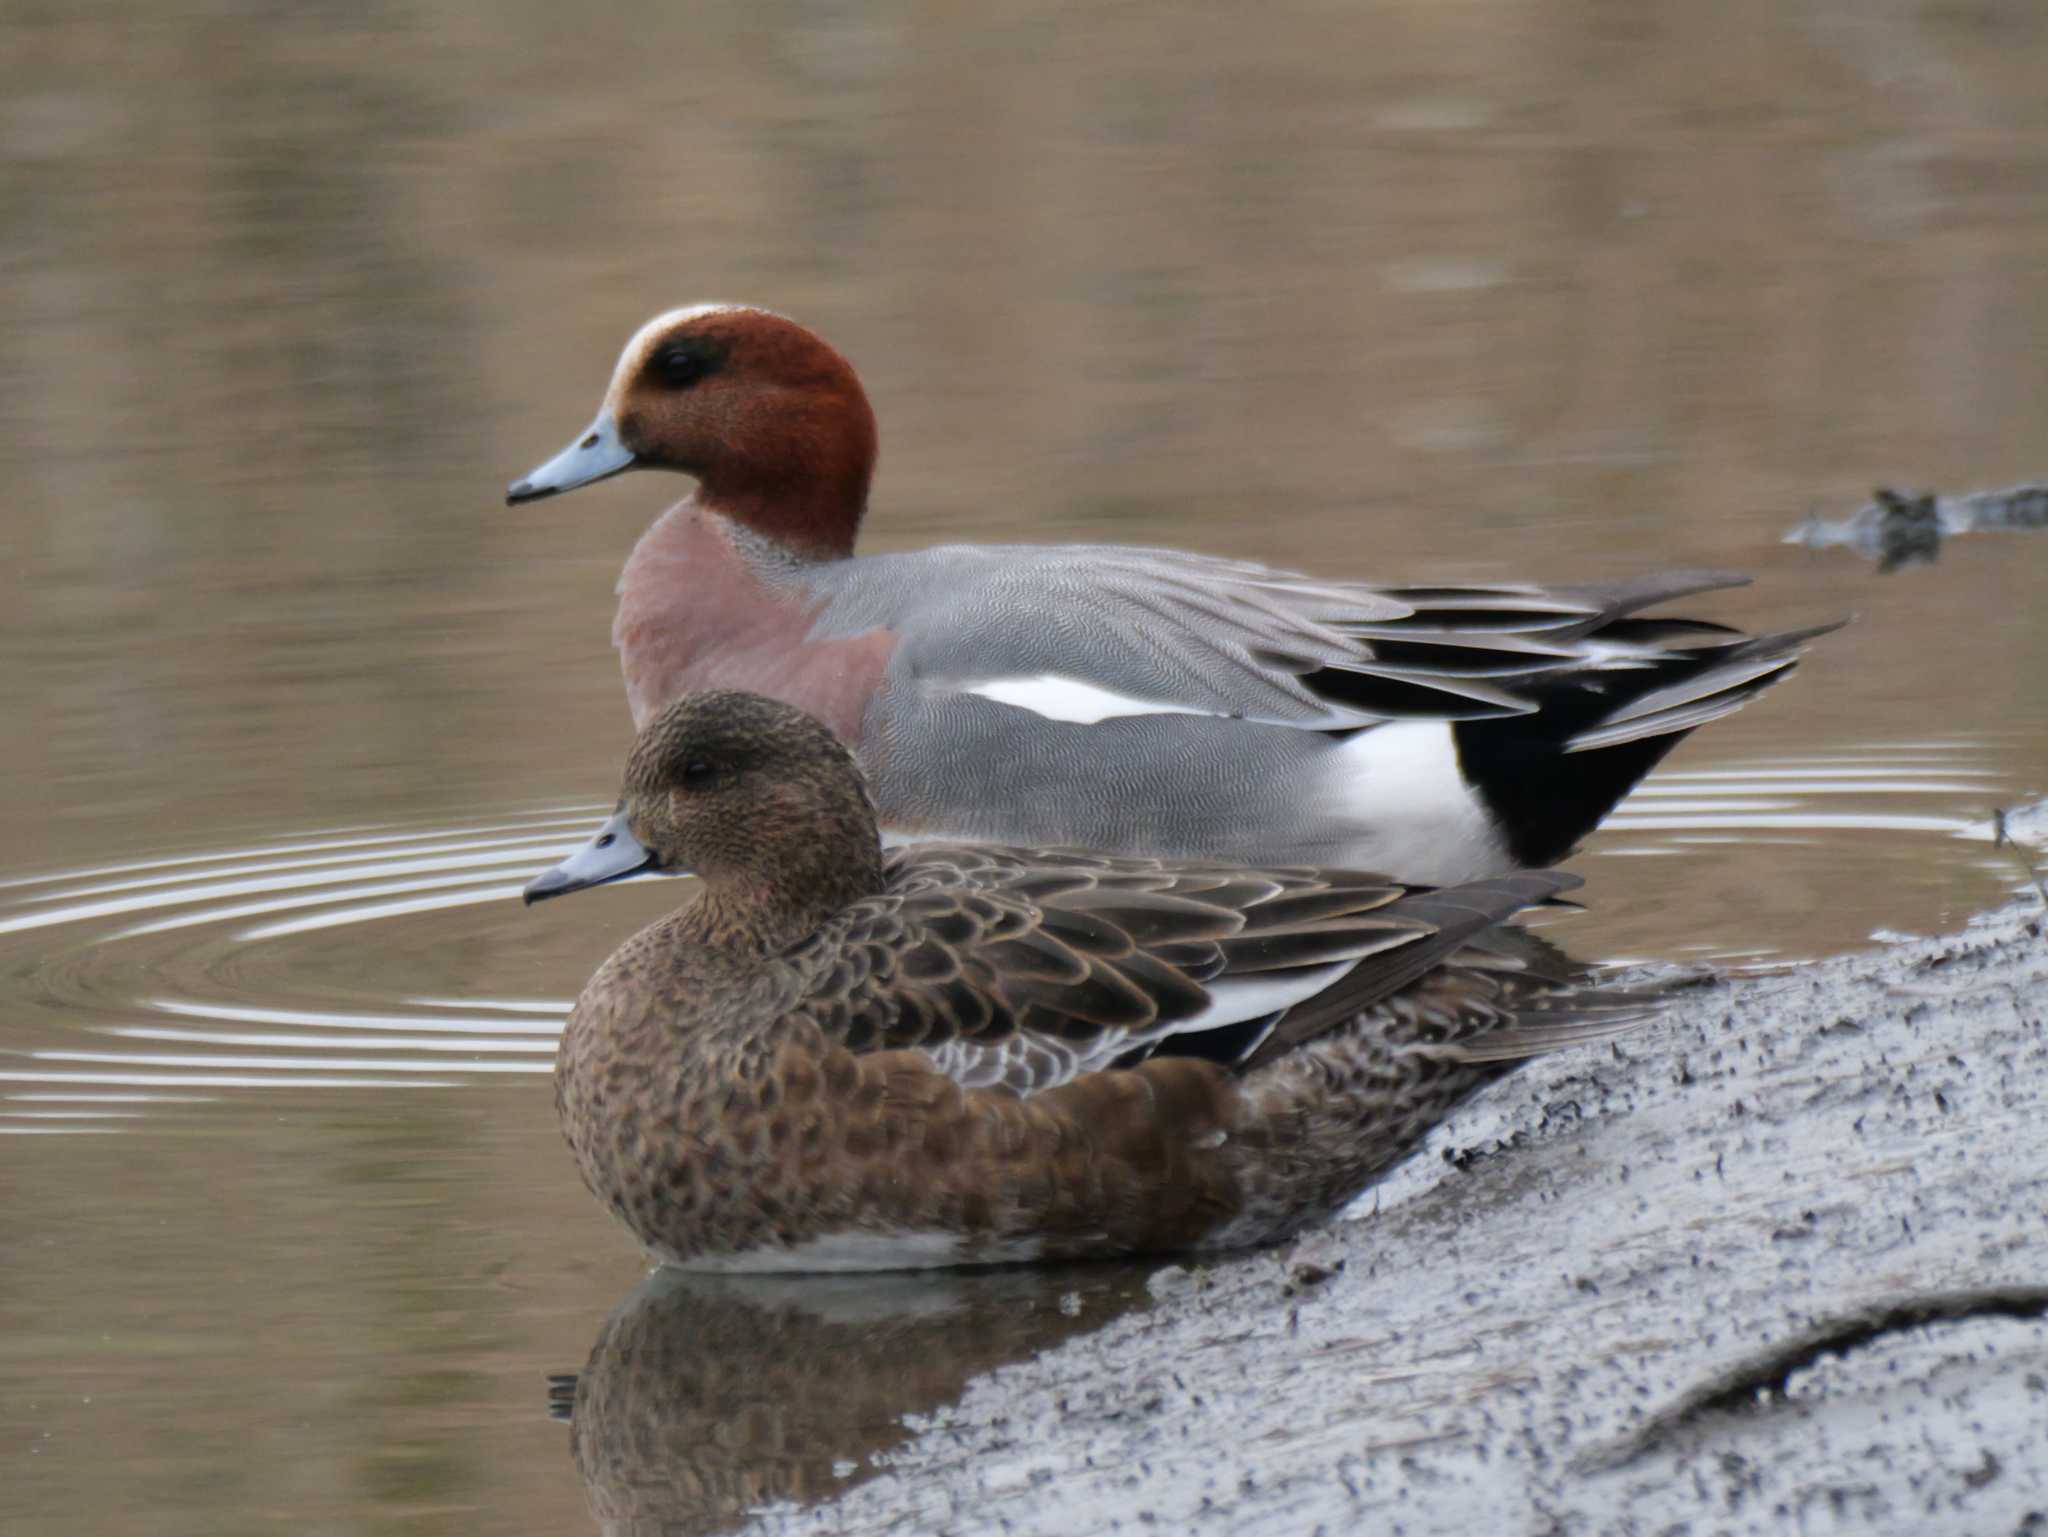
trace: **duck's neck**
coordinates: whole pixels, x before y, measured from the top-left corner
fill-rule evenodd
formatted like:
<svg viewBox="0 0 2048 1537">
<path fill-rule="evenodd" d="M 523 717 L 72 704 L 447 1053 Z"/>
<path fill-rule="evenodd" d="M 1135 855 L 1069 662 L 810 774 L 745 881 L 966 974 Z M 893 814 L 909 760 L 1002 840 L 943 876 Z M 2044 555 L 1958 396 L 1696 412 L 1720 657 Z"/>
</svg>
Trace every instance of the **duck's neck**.
<svg viewBox="0 0 2048 1537">
<path fill-rule="evenodd" d="M 826 348 L 819 372 L 798 391 L 756 391 L 743 414 L 722 434 L 716 454 L 680 465 L 699 480 L 699 505 L 754 531 L 781 548 L 809 561 L 850 557 L 866 508 L 877 452 L 877 430 L 873 411 L 850 365 Z"/>
<path fill-rule="evenodd" d="M 788 560 L 808 563 L 846 559 L 853 554 L 856 534 L 865 510 L 866 491 L 864 479 L 856 495 L 844 486 L 794 487 L 702 484 L 693 499 L 699 508 L 743 529 Z"/>
<path fill-rule="evenodd" d="M 628 557 L 618 583 L 620 606 L 615 631 L 637 622 L 660 619 L 674 628 L 698 613 L 708 616 L 699 626 L 706 634 L 725 629 L 760 605 L 763 586 L 776 592 L 798 584 L 819 563 L 783 546 L 707 504 L 701 494 L 692 494 L 669 508 L 648 527 Z"/>
<path fill-rule="evenodd" d="M 800 588 L 804 563 L 707 509 L 695 495 L 668 509 L 640 538 L 621 572 L 613 631 L 636 727 L 641 726 L 667 702 L 697 689 L 716 686 L 748 657 L 784 652 L 808 630 L 812 608 Z"/>
<path fill-rule="evenodd" d="M 892 646 L 881 634 L 818 641 L 811 634 L 822 601 L 806 580 L 819 563 L 706 505 L 699 494 L 672 507 L 647 530 L 628 559 L 618 585 L 619 604 L 613 632 L 636 726 L 643 726 L 663 705 L 689 692 L 710 687 L 745 687 L 783 700 L 821 718 L 844 740 L 856 742 L 870 693 L 878 686 Z"/>
<path fill-rule="evenodd" d="M 684 940 L 735 955 L 764 958 L 781 953 L 811 936 L 846 907 L 882 891 L 884 882 L 879 846 L 852 854 L 831 838 L 818 839 L 815 857 L 803 860 L 804 868 L 781 871 L 773 883 L 752 877 L 730 876 L 707 882 L 699 899 L 681 916 L 681 936 Z"/>
</svg>

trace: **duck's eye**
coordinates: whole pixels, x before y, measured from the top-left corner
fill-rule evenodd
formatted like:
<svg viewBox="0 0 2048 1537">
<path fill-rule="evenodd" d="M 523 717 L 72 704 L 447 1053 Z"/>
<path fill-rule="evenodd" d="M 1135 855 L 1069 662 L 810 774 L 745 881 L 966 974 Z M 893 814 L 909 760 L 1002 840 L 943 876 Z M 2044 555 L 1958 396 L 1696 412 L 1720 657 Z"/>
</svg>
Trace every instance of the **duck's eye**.
<svg viewBox="0 0 2048 1537">
<path fill-rule="evenodd" d="M 715 766 L 705 760 L 690 760 L 683 765 L 680 776 L 680 782 L 686 789 L 700 789 L 708 787 L 716 778 Z"/>
<path fill-rule="evenodd" d="M 677 345 L 662 349 L 654 359 L 655 370 L 662 383 L 673 388 L 686 388 L 698 382 L 709 370 L 710 360 L 702 353 L 690 347 Z"/>
</svg>

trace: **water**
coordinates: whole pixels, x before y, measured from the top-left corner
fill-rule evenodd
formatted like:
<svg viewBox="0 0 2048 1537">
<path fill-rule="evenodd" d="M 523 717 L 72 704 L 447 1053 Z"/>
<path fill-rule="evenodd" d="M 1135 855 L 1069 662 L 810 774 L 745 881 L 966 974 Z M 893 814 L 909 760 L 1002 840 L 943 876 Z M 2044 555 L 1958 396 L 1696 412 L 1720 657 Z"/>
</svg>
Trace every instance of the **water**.
<svg viewBox="0 0 2048 1537">
<path fill-rule="evenodd" d="M 1787 524 L 1851 512 L 1878 482 L 1969 490 L 2039 479 L 2048 419 L 2041 9 L 1993 0 L 1970 6 L 1595 10 L 1484 4 L 1204 12 L 1143 4 L 1054 23 L 1021 6 L 954 23 L 831 5 L 468 17 L 457 7 L 79 11 L 19 4 L 0 14 L 0 412 L 5 856 L 0 862 L 1 1515 L 10 1531 L 576 1530 L 586 1497 L 545 1381 L 581 1366 L 641 1267 L 576 1183 L 553 1127 L 547 1056 L 569 998 L 618 937 L 678 894 L 644 882 L 527 913 L 511 893 L 585 831 L 611 795 L 628 730 L 607 634 L 611 580 L 631 540 L 679 486 L 640 476 L 509 512 L 501 488 L 587 421 L 619 343 L 648 312 L 700 298 L 748 298 L 809 319 L 861 365 L 884 425 L 872 547 L 954 538 L 1151 540 L 1380 579 L 1601 578 L 1672 566 L 1738 566 L 1758 581 L 1702 610 L 1755 629 L 1857 614 L 1784 689 L 1685 746 L 1586 851 L 1588 910 L 1555 934 L 1588 955 L 1771 964 L 1955 921 L 2017 883 L 1992 813 L 2048 786 L 2048 545 L 2027 536 L 1956 540 L 1937 564 L 1880 578 L 1851 554 L 1779 545 Z M 961 1381 L 1060 1332 L 961 1324 L 916 1335 L 933 1368 L 837 1439 L 848 1478 L 886 1443 L 891 1413 L 930 1413 Z M 1052 1283 L 966 1283 L 907 1310 L 1088 1325 Z"/>
</svg>

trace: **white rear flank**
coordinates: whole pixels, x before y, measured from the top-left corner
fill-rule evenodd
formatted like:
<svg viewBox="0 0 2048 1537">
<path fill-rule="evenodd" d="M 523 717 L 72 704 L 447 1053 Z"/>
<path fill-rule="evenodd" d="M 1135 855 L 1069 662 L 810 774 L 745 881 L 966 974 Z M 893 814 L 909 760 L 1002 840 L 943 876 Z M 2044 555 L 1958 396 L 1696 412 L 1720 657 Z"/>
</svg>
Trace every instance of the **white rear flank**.
<svg viewBox="0 0 2048 1537">
<path fill-rule="evenodd" d="M 1437 721 L 1401 721 L 1370 728 L 1348 738 L 1332 756 L 1322 804 L 1331 807 L 1336 819 L 1366 830 L 1354 863 L 1360 868 L 1397 872 L 1405 878 L 1437 884 L 1452 883 L 1509 868 L 1512 864 L 1493 818 L 1460 769 L 1452 725 Z"/>
</svg>

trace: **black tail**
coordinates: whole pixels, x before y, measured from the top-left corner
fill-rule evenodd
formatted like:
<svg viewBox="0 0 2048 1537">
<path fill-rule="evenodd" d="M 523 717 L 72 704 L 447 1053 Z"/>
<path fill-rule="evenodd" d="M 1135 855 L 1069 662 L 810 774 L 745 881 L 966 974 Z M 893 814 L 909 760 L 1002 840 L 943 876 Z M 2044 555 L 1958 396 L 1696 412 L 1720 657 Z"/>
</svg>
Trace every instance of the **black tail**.
<svg viewBox="0 0 2048 1537">
<path fill-rule="evenodd" d="M 1793 671 L 1808 640 L 1840 627 L 1843 621 L 1754 638 L 1702 622 L 1629 618 L 1600 626 L 1587 639 L 1633 654 L 1622 660 L 1599 661 L 1525 685 L 1518 691 L 1536 707 L 1527 714 L 1454 723 L 1453 730 L 1462 771 L 1500 823 L 1516 865 L 1539 868 L 1565 858 L 1631 788 L 1694 728 L 1735 711 Z"/>
</svg>

